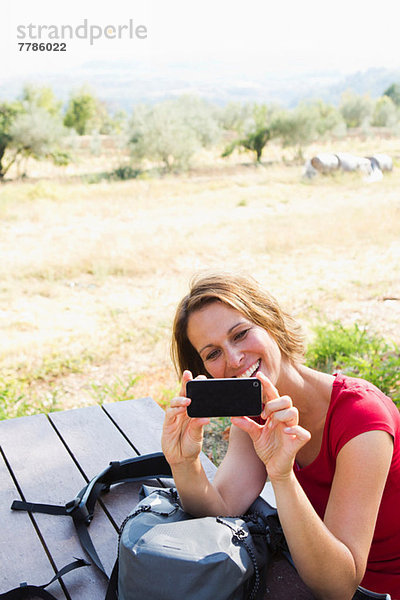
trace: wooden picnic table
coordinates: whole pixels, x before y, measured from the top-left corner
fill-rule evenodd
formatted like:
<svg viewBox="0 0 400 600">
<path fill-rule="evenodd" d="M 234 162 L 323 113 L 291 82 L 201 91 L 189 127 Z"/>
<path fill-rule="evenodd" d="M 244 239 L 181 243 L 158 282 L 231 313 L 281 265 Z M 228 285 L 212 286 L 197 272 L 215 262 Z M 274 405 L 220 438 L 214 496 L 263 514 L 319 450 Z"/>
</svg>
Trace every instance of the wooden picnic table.
<svg viewBox="0 0 400 600">
<path fill-rule="evenodd" d="M 118 461 L 161 450 L 161 433 L 164 411 L 151 397 L 115 403 L 6 420 L 0 423 L 0 593 L 16 587 L 22 582 L 40 586 L 47 583 L 57 571 L 77 557 L 87 558 L 81 547 L 71 517 L 13 511 L 9 508 L 15 499 L 62 505 L 76 496 L 80 489 L 112 461 Z M 139 483 L 125 483 L 113 487 L 108 494 L 103 495 L 96 508 L 95 515 L 90 527 L 90 534 L 102 562 L 109 575 L 116 558 L 119 526 L 138 501 Z M 65 575 L 60 582 L 54 582 L 47 590 L 60 600 L 103 600 L 107 586 L 106 577 L 94 566 L 79 568 Z M 211 480 L 216 467 L 203 454 L 202 461 L 207 474 Z"/>
<path fill-rule="evenodd" d="M 13 589 L 23 582 L 33 585 L 42 585 L 50 581 L 56 572 L 77 557 L 88 559 L 80 544 L 72 519 L 68 516 L 62 516 L 14 511 L 10 508 L 14 499 L 64 506 L 94 477 L 112 462 L 161 451 L 161 433 L 164 416 L 162 408 L 150 397 L 109 404 L 0 421 L 0 593 Z M 90 536 L 109 576 L 117 555 L 118 530 L 122 522 L 136 504 L 142 483 L 131 482 L 113 486 L 110 492 L 102 496 L 96 507 L 94 518 L 90 526 Z M 72 571 L 46 589 L 59 600 L 104 600 L 108 581 L 97 567 L 93 565 Z M 312 595 L 286 560 L 281 559 L 272 563 L 267 574 L 267 586 L 263 600 L 314 600 Z M 208 478 L 212 480 L 217 468 L 203 453 L 201 459 Z M 271 485 L 267 483 L 261 495 L 271 504 L 276 505 Z M 171 485 L 171 480 L 154 480 L 148 483 L 155 485 Z"/>
</svg>

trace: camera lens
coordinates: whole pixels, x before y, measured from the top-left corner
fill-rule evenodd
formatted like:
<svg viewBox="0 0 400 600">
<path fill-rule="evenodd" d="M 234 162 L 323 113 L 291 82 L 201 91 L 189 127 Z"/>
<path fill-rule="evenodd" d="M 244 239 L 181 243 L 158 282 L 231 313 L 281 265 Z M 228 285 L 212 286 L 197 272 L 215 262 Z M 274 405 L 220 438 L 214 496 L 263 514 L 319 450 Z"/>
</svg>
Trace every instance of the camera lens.
<svg viewBox="0 0 400 600">
<path fill-rule="evenodd" d="M 253 387 L 258 387 L 259 386 L 259 382 L 258 381 L 254 381 L 256 382 L 253 382 Z"/>
</svg>

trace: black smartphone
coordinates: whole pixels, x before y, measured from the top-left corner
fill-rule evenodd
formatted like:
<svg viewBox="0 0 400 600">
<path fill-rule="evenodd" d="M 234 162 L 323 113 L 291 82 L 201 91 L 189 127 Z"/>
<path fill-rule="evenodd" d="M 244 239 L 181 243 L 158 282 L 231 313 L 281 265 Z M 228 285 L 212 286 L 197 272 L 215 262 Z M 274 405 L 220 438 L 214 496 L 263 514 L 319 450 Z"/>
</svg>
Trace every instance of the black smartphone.
<svg viewBox="0 0 400 600">
<path fill-rule="evenodd" d="M 190 380 L 186 386 L 187 396 L 192 400 L 187 409 L 189 417 L 211 417 L 234 416 L 256 416 L 261 414 L 262 408 L 262 396 L 261 383 L 258 379 L 252 378 L 223 378 L 219 379 L 200 379 Z"/>
</svg>

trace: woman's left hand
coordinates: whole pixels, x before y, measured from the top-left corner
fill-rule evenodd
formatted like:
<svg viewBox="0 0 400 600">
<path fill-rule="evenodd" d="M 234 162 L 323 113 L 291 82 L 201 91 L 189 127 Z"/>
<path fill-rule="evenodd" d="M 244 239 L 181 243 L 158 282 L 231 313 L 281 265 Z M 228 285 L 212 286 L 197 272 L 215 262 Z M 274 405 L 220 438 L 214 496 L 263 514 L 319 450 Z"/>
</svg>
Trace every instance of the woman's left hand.
<svg viewBox="0 0 400 600">
<path fill-rule="evenodd" d="M 291 474 L 296 454 L 311 438 L 311 434 L 299 425 L 299 416 L 297 408 L 293 406 L 290 396 L 280 396 L 277 390 L 269 379 L 262 373 L 258 373 L 257 378 L 262 382 L 263 392 L 264 408 L 261 415 L 266 421 L 262 426 L 247 417 L 232 417 L 232 423 L 249 434 L 257 454 L 266 467 L 270 481 L 287 478 Z"/>
</svg>

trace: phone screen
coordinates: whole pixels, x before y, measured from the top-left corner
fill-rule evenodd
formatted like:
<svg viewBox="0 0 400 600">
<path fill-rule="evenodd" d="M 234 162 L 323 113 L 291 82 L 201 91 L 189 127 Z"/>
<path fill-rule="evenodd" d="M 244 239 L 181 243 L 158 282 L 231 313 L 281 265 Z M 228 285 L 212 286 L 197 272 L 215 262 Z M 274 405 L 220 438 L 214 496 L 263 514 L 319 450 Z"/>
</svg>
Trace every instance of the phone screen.
<svg viewBox="0 0 400 600">
<path fill-rule="evenodd" d="M 225 378 L 221 379 L 206 379 L 192 380 L 187 383 L 187 396 L 191 399 L 191 403 L 188 407 L 188 415 L 192 417 L 255 416 L 261 414 L 262 407 L 261 384 L 259 380 L 254 378 Z"/>
</svg>

